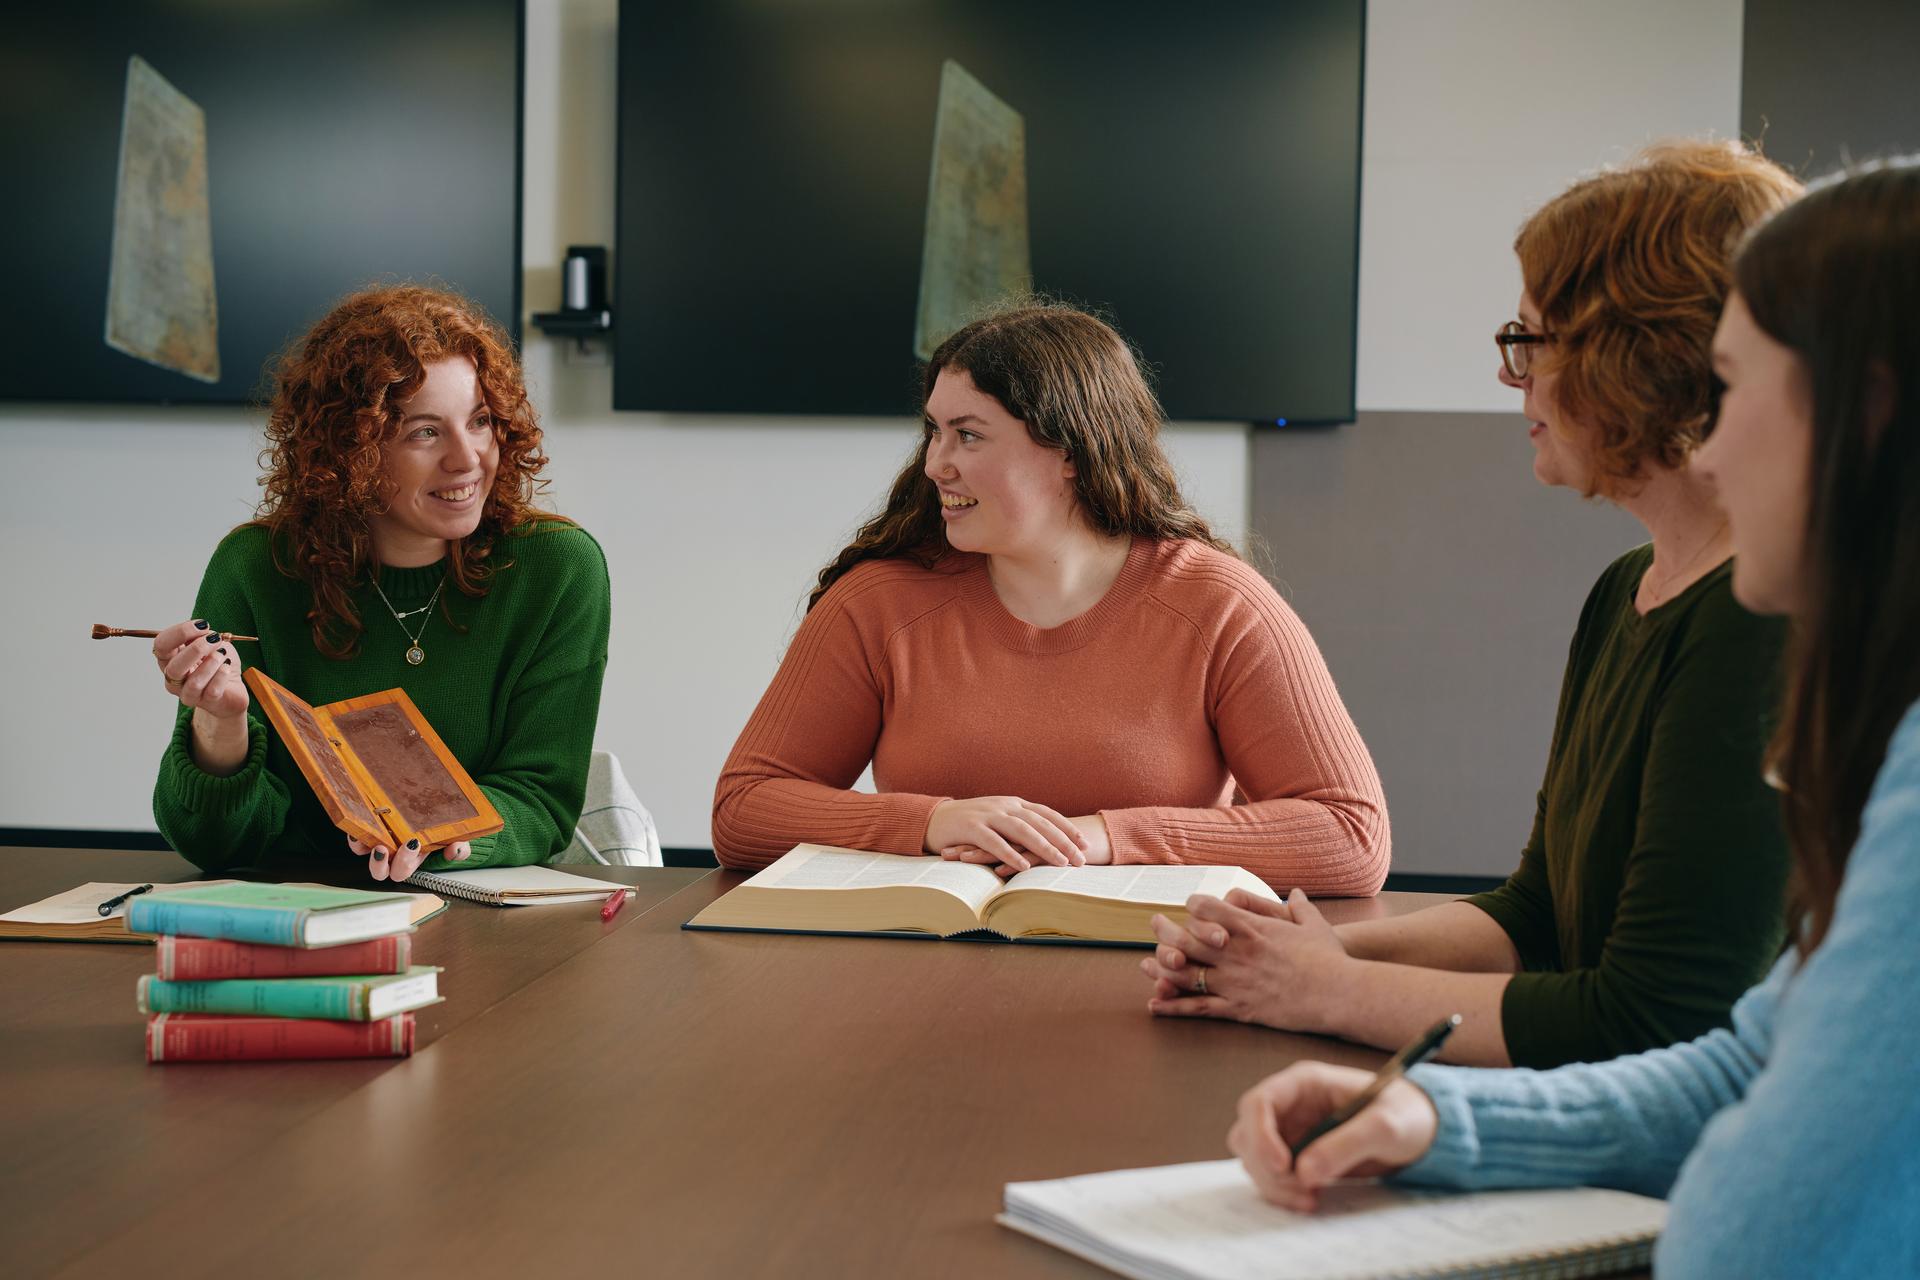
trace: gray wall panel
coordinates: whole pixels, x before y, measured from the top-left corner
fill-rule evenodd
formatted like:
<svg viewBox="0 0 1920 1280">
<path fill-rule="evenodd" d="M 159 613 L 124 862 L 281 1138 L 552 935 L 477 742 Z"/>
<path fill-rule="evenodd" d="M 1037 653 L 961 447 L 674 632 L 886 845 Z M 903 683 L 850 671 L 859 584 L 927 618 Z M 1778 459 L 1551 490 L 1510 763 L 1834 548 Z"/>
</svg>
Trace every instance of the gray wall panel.
<svg viewBox="0 0 1920 1280">
<path fill-rule="evenodd" d="M 1643 527 L 1615 508 L 1538 484 L 1531 474 L 1532 449 L 1519 414 L 1362 413 L 1352 426 L 1325 432 L 1256 432 L 1253 438 L 1251 526 L 1272 560 L 1262 566 L 1313 632 L 1383 776 L 1393 825 L 1395 872 L 1502 875 L 1512 870 L 1529 830 L 1569 643 L 1586 592 L 1615 555 L 1645 540 Z"/>
<path fill-rule="evenodd" d="M 1920 94 L 1916 93 L 1916 54 L 1920 52 L 1920 5 L 1911 0 L 1831 0 L 1817 5 L 1801 0 L 1746 0 L 1744 20 L 1741 129 L 1749 137 L 1763 137 L 1767 154 L 1808 177 L 1817 177 L 1853 160 L 1920 149 Z"/>
</svg>

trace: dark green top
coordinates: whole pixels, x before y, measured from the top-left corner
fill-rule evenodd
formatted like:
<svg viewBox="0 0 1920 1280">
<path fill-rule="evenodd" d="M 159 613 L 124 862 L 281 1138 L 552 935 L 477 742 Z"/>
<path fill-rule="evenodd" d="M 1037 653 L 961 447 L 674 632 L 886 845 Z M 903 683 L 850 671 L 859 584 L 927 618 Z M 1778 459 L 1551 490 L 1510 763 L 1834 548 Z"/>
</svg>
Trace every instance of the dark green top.
<svg viewBox="0 0 1920 1280">
<path fill-rule="evenodd" d="M 314 706 L 396 687 L 403 688 L 505 820 L 503 832 L 476 839 L 462 869 L 541 862 L 569 844 L 581 809 L 608 650 L 610 587 L 603 553 L 591 536 L 571 523 L 540 522 L 496 545 L 499 562 L 483 597 L 468 597 L 449 581 L 432 612 L 407 619 L 409 630 L 427 620 L 419 641 L 427 660 L 417 667 L 406 663 L 407 636 L 367 582 L 350 593 L 364 627 L 357 655 L 341 661 L 319 654 L 308 623 L 310 587 L 274 568 L 267 530 L 243 526 L 222 540 L 206 569 L 193 614 L 224 630 L 261 638 L 233 646 L 242 663 L 259 668 Z M 288 857 L 355 857 L 256 703 L 249 711 L 250 753 L 242 770 L 227 778 L 214 777 L 196 766 L 188 749 L 191 710 L 182 706 L 154 788 L 154 813 L 160 831 L 177 851 L 208 871 Z M 424 605 L 446 573 L 445 561 L 419 569 L 383 569 L 379 584 L 401 612 Z M 422 864 L 431 871 L 449 866 L 437 856 Z"/>
<path fill-rule="evenodd" d="M 1515 1065 L 1538 1067 L 1604 1059 L 1683 1041 L 1728 1024 L 1733 1001 L 1765 975 L 1782 945 L 1787 854 L 1778 798 L 1762 780 L 1762 758 L 1776 709 L 1784 624 L 1747 613 L 1732 597 L 1730 560 L 1643 618 L 1633 606 L 1634 593 L 1653 557 L 1648 545 L 1627 553 L 1609 567 L 1589 595 L 1573 640 L 1535 822 L 1519 868 L 1501 888 L 1469 899 L 1500 923 L 1517 948 L 1523 969 L 1506 988 L 1501 1014 L 1505 1039 Z"/>
</svg>

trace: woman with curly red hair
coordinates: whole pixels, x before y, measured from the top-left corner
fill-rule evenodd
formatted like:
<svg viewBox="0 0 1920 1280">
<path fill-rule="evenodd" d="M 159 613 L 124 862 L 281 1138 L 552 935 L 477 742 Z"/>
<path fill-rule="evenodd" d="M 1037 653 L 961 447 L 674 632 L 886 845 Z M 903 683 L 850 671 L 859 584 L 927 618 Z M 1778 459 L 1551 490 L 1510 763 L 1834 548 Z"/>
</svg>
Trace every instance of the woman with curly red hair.
<svg viewBox="0 0 1920 1280">
<path fill-rule="evenodd" d="M 453 294 L 407 285 L 368 290 L 346 298 L 280 360 L 269 418 L 265 495 L 256 518 L 221 541 L 202 580 L 193 619 L 164 629 L 152 647 L 166 689 L 181 705 L 153 796 L 157 825 L 173 847 L 205 869 L 244 865 L 275 856 L 350 853 L 365 858 L 372 878 L 403 880 L 419 867 L 515 865 L 543 861 L 568 844 L 581 807 L 608 646 L 610 588 L 602 550 L 577 524 L 533 507 L 545 463 L 539 427 L 508 340 L 475 305 Z M 399 686 L 410 696 L 506 821 L 504 831 L 444 849 L 361 847 L 335 829 L 282 743 L 251 710 L 241 660 L 252 661 L 309 703 L 319 704 Z M 259 642 L 225 642 L 210 622 Z"/>
<path fill-rule="evenodd" d="M 1330 928 L 1302 894 L 1287 904 L 1197 901 L 1192 930 L 1161 921 L 1159 955 L 1143 961 L 1157 1014 L 1238 1018 L 1397 1048 L 1449 1013 L 1466 1015 L 1446 1052 L 1455 1063 L 1544 1067 L 1661 1047 L 1727 1024 L 1735 999 L 1764 974 L 1780 947 L 1787 852 L 1776 799 L 1762 782 L 1760 763 L 1776 692 L 1785 629 L 1735 601 L 1728 521 L 1709 482 L 1691 465 L 1718 412 L 1710 349 L 1742 234 L 1793 199 L 1800 187 L 1785 171 L 1739 144 L 1684 142 L 1652 148 L 1630 163 L 1579 182 L 1531 216 L 1515 240 L 1524 286 L 1517 319 L 1498 334 L 1501 382 L 1523 393 L 1537 479 L 1613 502 L 1645 524 L 1650 542 L 1617 558 L 1591 590 L 1573 639 L 1543 781 L 1519 867 L 1498 890 L 1398 918 Z"/>
</svg>

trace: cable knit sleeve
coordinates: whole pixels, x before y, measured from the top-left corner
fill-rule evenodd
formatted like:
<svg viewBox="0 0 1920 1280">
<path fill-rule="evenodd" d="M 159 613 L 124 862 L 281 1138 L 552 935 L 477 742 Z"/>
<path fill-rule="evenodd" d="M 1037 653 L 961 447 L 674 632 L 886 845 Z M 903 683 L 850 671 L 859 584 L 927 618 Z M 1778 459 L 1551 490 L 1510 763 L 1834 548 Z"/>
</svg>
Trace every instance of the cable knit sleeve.
<svg viewBox="0 0 1920 1280">
<path fill-rule="evenodd" d="M 191 752 L 191 709 L 181 705 L 154 784 L 153 811 L 157 828 L 172 848 L 204 870 L 215 871 L 255 863 L 281 840 L 286 827 L 290 797 L 285 783 L 267 767 L 268 731 L 256 705 L 248 709 L 249 750 L 241 769 L 227 777 L 209 774 L 196 763 Z M 193 617 L 213 620 L 220 629 L 258 635 L 257 618 L 245 586 L 245 550 L 251 541 L 228 537 L 211 557 L 195 600 Z"/>
<path fill-rule="evenodd" d="M 1370 754 L 1346 709 L 1317 646 L 1301 620 L 1249 566 L 1218 556 L 1191 573 L 1211 586 L 1209 608 L 1196 607 L 1193 592 L 1161 602 L 1183 613 L 1210 642 L 1207 709 L 1219 746 L 1246 802 L 1222 808 L 1133 808 L 1103 812 L 1118 862 L 1237 864 L 1247 868 L 1283 893 L 1297 886 L 1317 895 L 1362 896 L 1379 892 L 1390 861 L 1390 835 L 1384 793 Z"/>
<path fill-rule="evenodd" d="M 716 857 L 724 867 L 764 867 L 802 841 L 906 855 L 920 855 L 932 810 L 947 797 L 906 793 L 867 794 L 850 790 L 873 756 L 882 726 L 883 700 L 878 667 L 884 656 L 884 637 L 865 634 L 849 608 L 871 584 L 871 576 L 857 571 L 840 580 L 807 616 L 723 768 L 715 793 L 712 832 Z"/>
</svg>

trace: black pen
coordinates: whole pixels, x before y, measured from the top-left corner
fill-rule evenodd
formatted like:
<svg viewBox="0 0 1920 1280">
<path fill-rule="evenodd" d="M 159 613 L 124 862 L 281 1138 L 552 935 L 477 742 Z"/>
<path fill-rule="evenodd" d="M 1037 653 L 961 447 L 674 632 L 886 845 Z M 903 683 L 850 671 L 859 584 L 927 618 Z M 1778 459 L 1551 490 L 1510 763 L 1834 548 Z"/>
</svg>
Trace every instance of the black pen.
<svg viewBox="0 0 1920 1280">
<path fill-rule="evenodd" d="M 1453 1014 L 1436 1024 L 1389 1059 L 1370 1083 L 1350 1100 L 1324 1117 L 1297 1142 L 1290 1144 L 1290 1150 L 1296 1158 L 1311 1144 L 1331 1130 L 1353 1118 L 1390 1084 L 1404 1075 L 1405 1071 L 1436 1054 L 1462 1020 L 1461 1015 Z"/>
<path fill-rule="evenodd" d="M 134 896 L 148 892 L 154 888 L 153 884 L 149 883 L 140 885 L 107 900 L 99 905 L 97 909 L 98 913 L 101 917 L 108 917 L 118 907 Z"/>
</svg>

